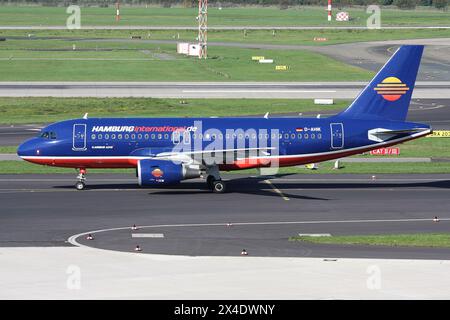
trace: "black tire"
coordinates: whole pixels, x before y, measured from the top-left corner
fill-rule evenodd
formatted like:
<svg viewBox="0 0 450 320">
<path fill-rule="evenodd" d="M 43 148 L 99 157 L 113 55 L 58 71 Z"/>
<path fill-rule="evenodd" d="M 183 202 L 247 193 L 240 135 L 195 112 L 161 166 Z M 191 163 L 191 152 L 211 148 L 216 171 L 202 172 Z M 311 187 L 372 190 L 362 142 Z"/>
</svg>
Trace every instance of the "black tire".
<svg viewBox="0 0 450 320">
<path fill-rule="evenodd" d="M 85 183 L 80 181 L 79 181 L 75 184 L 75 188 L 80 191 L 84 189 L 85 187 Z"/>
<path fill-rule="evenodd" d="M 214 193 L 224 193 L 225 191 L 225 183 L 221 180 L 217 180 L 213 182 L 213 187 L 212 189 Z"/>
</svg>

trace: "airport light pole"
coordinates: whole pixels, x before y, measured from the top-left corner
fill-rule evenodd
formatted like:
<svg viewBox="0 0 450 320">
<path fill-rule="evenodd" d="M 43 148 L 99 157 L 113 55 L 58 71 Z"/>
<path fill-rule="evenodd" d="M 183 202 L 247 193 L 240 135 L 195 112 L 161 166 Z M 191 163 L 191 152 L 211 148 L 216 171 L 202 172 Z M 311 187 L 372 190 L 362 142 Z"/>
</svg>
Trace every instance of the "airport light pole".
<svg viewBox="0 0 450 320">
<path fill-rule="evenodd" d="M 199 54 L 199 58 L 202 59 L 206 59 L 207 57 L 207 7 L 208 1 L 206 0 L 199 0 L 199 4 L 198 23 L 199 23 L 198 30 L 198 40 L 200 49 Z"/>
</svg>

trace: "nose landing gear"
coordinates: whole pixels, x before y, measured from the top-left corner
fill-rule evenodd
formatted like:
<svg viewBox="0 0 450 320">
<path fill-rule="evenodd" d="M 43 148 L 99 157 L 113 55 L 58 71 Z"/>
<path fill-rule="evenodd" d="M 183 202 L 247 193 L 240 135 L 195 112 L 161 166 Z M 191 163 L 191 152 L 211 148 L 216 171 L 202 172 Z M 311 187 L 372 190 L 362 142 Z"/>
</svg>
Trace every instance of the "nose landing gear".
<svg viewBox="0 0 450 320">
<path fill-rule="evenodd" d="M 85 175 L 86 173 L 86 169 L 82 168 L 80 170 L 79 168 L 79 173 L 77 177 L 77 181 L 75 185 L 75 188 L 78 190 L 83 190 L 85 187 L 85 183 L 86 179 Z"/>
</svg>

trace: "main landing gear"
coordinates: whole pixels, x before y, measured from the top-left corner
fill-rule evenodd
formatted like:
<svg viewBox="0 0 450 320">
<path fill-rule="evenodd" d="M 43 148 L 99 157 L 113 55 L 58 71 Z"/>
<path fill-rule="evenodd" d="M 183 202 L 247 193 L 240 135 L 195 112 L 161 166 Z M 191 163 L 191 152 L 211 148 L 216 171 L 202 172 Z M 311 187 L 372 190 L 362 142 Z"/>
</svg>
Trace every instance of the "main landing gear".
<svg viewBox="0 0 450 320">
<path fill-rule="evenodd" d="M 207 178 L 207 182 L 208 188 L 214 192 L 215 193 L 224 193 L 226 188 L 225 182 L 220 179 L 217 179 L 213 176 L 209 175 Z"/>
<path fill-rule="evenodd" d="M 85 183 L 86 179 L 85 175 L 86 173 L 86 169 L 79 169 L 79 173 L 77 177 L 77 181 L 75 185 L 75 188 L 78 190 L 83 190 L 85 187 Z"/>
<path fill-rule="evenodd" d="M 208 168 L 207 172 L 207 179 L 206 179 L 208 187 L 212 192 L 217 193 L 224 193 L 226 189 L 226 187 L 225 182 L 221 179 L 219 171 L 217 167 L 211 167 L 213 168 Z"/>
</svg>

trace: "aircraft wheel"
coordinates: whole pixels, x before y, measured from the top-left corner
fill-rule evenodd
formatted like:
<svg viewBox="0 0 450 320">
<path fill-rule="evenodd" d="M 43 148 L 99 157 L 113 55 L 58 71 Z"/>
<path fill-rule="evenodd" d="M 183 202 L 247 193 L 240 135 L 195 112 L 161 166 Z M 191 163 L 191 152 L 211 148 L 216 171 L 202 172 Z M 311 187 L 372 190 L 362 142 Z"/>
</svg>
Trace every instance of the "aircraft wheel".
<svg viewBox="0 0 450 320">
<path fill-rule="evenodd" d="M 225 183 L 221 180 L 217 180 L 213 182 L 213 192 L 216 193 L 224 193 L 225 191 Z"/>
<path fill-rule="evenodd" d="M 85 183 L 80 181 L 79 181 L 75 184 L 75 188 L 78 190 L 83 190 L 85 187 Z"/>
</svg>

